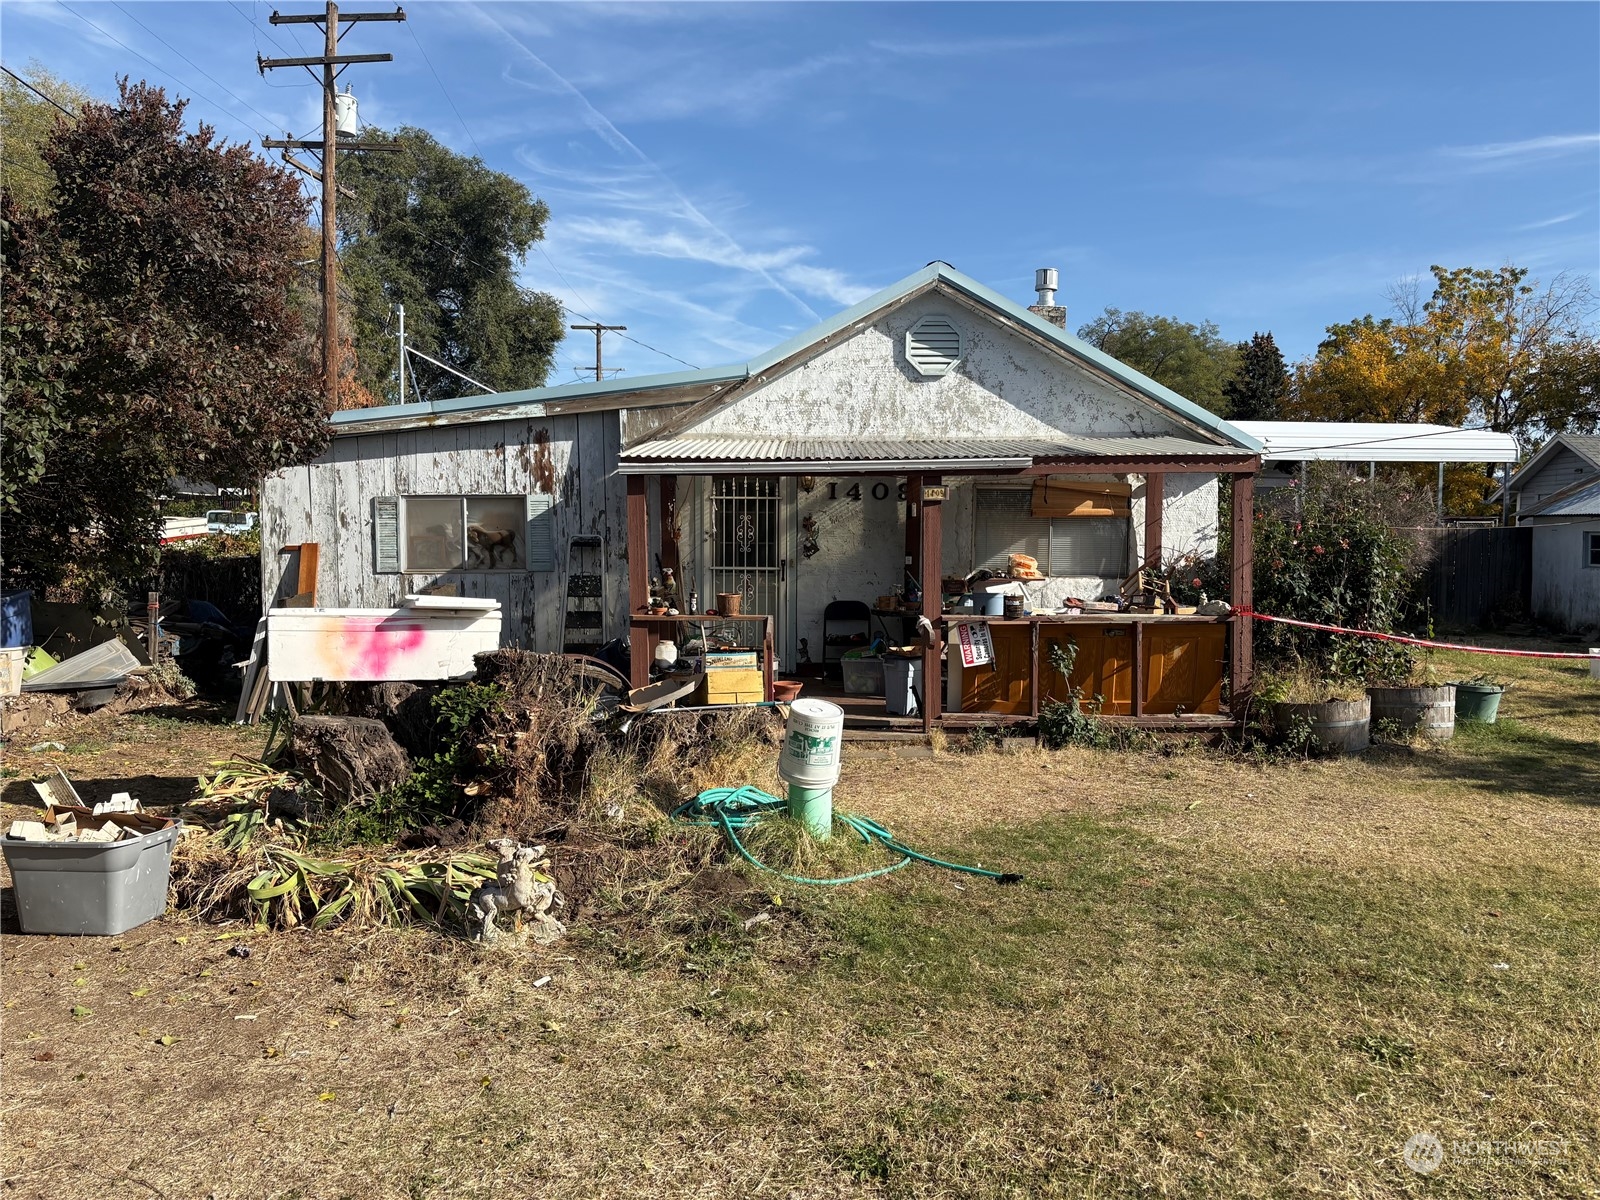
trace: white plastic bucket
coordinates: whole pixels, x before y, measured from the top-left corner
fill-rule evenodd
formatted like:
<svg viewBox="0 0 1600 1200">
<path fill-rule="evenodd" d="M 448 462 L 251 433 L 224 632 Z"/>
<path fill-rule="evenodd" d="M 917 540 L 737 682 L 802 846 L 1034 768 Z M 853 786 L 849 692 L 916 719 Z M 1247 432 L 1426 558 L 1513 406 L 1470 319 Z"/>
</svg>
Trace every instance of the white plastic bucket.
<svg viewBox="0 0 1600 1200">
<path fill-rule="evenodd" d="M 787 782 L 813 789 L 832 787 L 838 781 L 844 714 L 840 707 L 827 701 L 802 697 L 791 705 L 779 766 L 779 775 Z"/>
</svg>

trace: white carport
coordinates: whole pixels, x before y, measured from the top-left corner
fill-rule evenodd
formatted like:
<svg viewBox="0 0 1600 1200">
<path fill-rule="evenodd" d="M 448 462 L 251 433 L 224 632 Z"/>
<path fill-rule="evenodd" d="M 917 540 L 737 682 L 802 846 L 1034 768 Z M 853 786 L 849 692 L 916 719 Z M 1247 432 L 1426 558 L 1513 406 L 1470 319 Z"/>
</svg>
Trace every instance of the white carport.
<svg viewBox="0 0 1600 1200">
<path fill-rule="evenodd" d="M 1263 443 L 1262 460 L 1265 469 L 1269 463 L 1320 461 L 1366 462 L 1372 476 L 1377 463 L 1438 463 L 1438 513 L 1442 519 L 1444 468 L 1447 463 L 1494 463 L 1510 465 L 1520 458 L 1515 437 L 1489 430 L 1414 423 L 1288 421 L 1243 421 L 1231 423 Z M 1260 487 L 1273 485 L 1265 470 L 1259 481 Z"/>
</svg>

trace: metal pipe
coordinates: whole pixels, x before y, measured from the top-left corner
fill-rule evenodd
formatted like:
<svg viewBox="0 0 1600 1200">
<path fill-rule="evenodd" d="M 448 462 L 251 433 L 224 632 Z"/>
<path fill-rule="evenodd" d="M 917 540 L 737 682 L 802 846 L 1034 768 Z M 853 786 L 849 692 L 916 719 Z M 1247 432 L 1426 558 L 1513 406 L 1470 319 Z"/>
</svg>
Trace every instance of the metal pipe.
<svg viewBox="0 0 1600 1200">
<path fill-rule="evenodd" d="M 405 332 L 405 310 L 403 304 L 396 305 L 398 316 L 399 370 L 399 383 L 398 394 L 400 403 L 406 403 L 406 355 Z"/>
<path fill-rule="evenodd" d="M 497 390 L 474 379 L 460 371 L 424 353 L 413 348 L 408 348 L 407 352 L 420 358 L 457 376 L 490 394 L 497 394 Z"/>
</svg>

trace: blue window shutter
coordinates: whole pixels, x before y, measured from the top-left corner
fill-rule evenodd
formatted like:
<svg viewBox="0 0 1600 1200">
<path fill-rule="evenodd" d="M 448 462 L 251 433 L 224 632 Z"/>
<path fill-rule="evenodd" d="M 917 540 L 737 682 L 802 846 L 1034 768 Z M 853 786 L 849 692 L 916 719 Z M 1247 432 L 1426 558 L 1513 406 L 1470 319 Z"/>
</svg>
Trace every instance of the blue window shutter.
<svg viewBox="0 0 1600 1200">
<path fill-rule="evenodd" d="M 399 501 L 397 497 L 375 497 L 373 501 L 375 555 L 374 568 L 376 574 L 396 574 L 402 570 Z"/>
<path fill-rule="evenodd" d="M 527 496 L 527 533 L 526 538 L 528 571 L 553 571 L 557 568 L 554 528 L 553 498 L 545 493 L 534 493 Z"/>
</svg>

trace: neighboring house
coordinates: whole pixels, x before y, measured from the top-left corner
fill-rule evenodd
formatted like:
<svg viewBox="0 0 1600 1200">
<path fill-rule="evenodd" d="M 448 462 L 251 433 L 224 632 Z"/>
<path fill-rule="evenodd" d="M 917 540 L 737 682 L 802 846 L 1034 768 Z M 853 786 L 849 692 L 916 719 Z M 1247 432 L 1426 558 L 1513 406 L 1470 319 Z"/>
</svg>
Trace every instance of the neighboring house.
<svg viewBox="0 0 1600 1200">
<path fill-rule="evenodd" d="M 1532 528 L 1532 612 L 1537 619 L 1576 632 L 1600 630 L 1600 473 L 1591 473 L 1531 507 L 1524 505 L 1518 524 Z"/>
<path fill-rule="evenodd" d="M 1521 515 L 1530 511 L 1557 493 L 1580 481 L 1600 476 L 1600 435 L 1559 434 L 1549 439 L 1505 485 L 1513 497 L 1511 510 L 1513 523 L 1517 523 Z M 1500 499 L 1498 494 L 1490 499 Z"/>
<path fill-rule="evenodd" d="M 865 601 L 931 582 L 935 615 L 942 579 L 1005 565 L 1012 552 L 1036 557 L 1044 579 L 1026 585 L 1035 607 L 1110 595 L 1139 564 L 1216 551 L 1219 474 L 1231 480 L 1246 515 L 1260 444 L 1246 433 L 1064 332 L 1065 313 L 1044 293 L 1036 312 L 937 262 L 745 364 L 334 414 L 332 448 L 314 463 L 269 476 L 261 493 L 264 593 L 270 599 L 294 588 L 282 546 L 320 545 L 319 606 L 390 607 L 409 594 L 441 586 L 502 601 L 505 642 L 547 652 L 563 648 L 570 539 L 596 537 L 604 564 L 603 635 L 633 640 L 636 683 L 662 630 L 643 615 L 653 578 L 674 567 L 680 596 L 741 593 L 746 611 L 773 614 L 777 656 L 785 666 L 822 658 L 824 611 L 834 600 Z M 1231 631 L 1240 696 L 1249 681 L 1249 621 L 1232 621 Z"/>
</svg>

